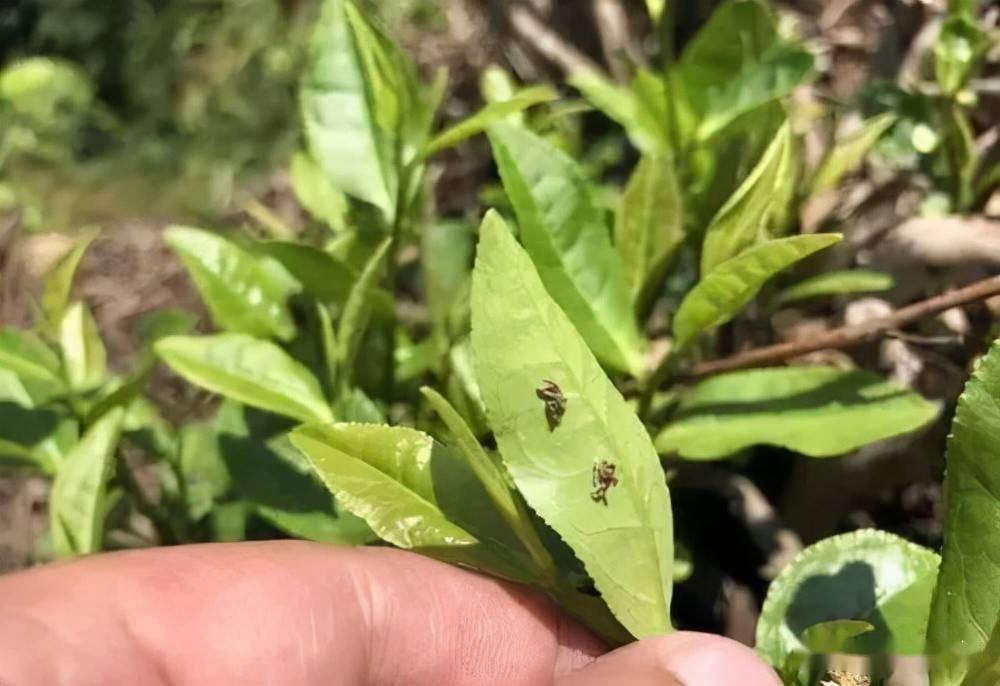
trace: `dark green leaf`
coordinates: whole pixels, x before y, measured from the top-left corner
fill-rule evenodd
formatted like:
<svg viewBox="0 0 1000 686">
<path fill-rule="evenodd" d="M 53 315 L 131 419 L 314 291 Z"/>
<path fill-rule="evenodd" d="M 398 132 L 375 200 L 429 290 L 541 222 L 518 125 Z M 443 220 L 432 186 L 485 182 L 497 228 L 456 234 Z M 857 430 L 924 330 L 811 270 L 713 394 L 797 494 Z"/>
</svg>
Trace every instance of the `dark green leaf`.
<svg viewBox="0 0 1000 686">
<path fill-rule="evenodd" d="M 50 514 L 53 545 L 58 555 L 64 557 L 93 553 L 101 550 L 105 512 L 104 501 L 108 483 L 114 468 L 114 458 L 123 419 L 123 410 L 115 409 L 104 415 L 101 420 L 89 428 L 59 467 L 52 489 L 50 504 Z"/>
<path fill-rule="evenodd" d="M 656 438 L 657 449 L 664 454 L 677 453 L 683 457 L 695 460 L 720 459 L 753 445 L 776 445 L 814 457 L 841 455 L 872 442 L 914 430 L 926 424 L 936 416 L 936 408 L 917 394 L 866 372 L 841 370 L 825 367 L 789 367 L 736 372 L 715 377 L 700 383 L 684 395 L 672 421 Z"/>
<path fill-rule="evenodd" d="M 642 302 L 644 292 L 659 285 L 674 256 L 684 239 L 684 223 L 682 199 L 672 158 L 665 156 L 646 156 L 641 159 L 625 189 L 615 234 L 616 247 L 628 274 L 634 298 Z"/>
<path fill-rule="evenodd" d="M 202 230 L 177 226 L 167 228 L 165 235 L 167 241 L 183 262 L 217 325 L 224 329 L 266 338 L 290 339 L 295 333 L 294 323 L 286 306 L 286 300 L 299 286 L 282 266 L 270 258 L 256 257 L 222 237 Z"/>
<path fill-rule="evenodd" d="M 302 286 L 305 291 L 325 303 L 334 303 L 343 308 L 352 287 L 358 278 L 357 272 L 341 260 L 326 252 L 302 243 L 279 241 L 268 241 L 257 246 L 261 252 L 277 260 Z"/>
<path fill-rule="evenodd" d="M 826 539 L 808 548 L 771 583 L 758 625 L 757 648 L 774 666 L 782 665 L 789 654 L 808 649 L 798 637 L 817 623 L 839 620 L 867 621 L 874 629 L 847 641 L 843 652 L 866 654 L 884 653 L 914 655 L 923 653 L 930 601 L 940 559 L 935 553 L 890 534 L 872 530 L 862 530 Z"/>
<path fill-rule="evenodd" d="M 515 208 L 521 228 L 521 238 L 550 295 L 566 313 L 599 359 L 612 368 L 640 375 L 642 368 L 642 343 L 633 313 L 629 286 L 622 264 L 611 243 L 604 217 L 577 163 L 543 139 L 519 127 L 498 124 L 490 130 L 490 138 L 505 189 Z"/>
<path fill-rule="evenodd" d="M 813 57 L 809 52 L 796 46 L 777 45 L 762 56 L 760 61 L 748 65 L 738 76 L 721 87 L 708 86 L 707 108 L 696 133 L 697 139 L 704 141 L 712 138 L 739 118 L 756 109 L 789 95 L 795 87 L 806 81 L 813 72 Z"/>
<path fill-rule="evenodd" d="M 251 406 L 303 421 L 332 421 L 333 415 L 324 398 L 318 383 L 308 370 L 297 362 L 275 344 L 241 334 L 221 334 L 202 337 L 171 337 L 160 340 L 155 346 L 156 353 L 177 373 L 195 385 Z"/>
<path fill-rule="evenodd" d="M 664 632 L 671 626 L 669 609 L 672 581 L 672 518 L 663 472 L 645 428 L 605 374 L 572 323 L 547 293 L 529 258 L 497 214 L 491 213 L 484 219 L 474 277 L 472 299 L 472 343 L 476 372 L 487 410 L 505 464 L 527 502 L 573 548 L 616 617 L 636 638 Z M 552 429 L 537 390 L 549 383 L 556 385 L 564 398 L 564 413 L 558 426 Z"/>
<path fill-rule="evenodd" d="M 720 264 L 705 276 L 685 297 L 673 320 L 673 330 L 678 346 L 686 346 L 699 335 L 732 319 L 758 292 L 767 281 L 785 269 L 808 256 L 841 240 L 840 234 L 811 234 L 778 239 L 759 244 Z"/>
<path fill-rule="evenodd" d="M 630 88 L 616 84 L 603 74 L 593 71 L 581 71 L 568 76 L 569 84 L 578 90 L 592 104 L 610 119 L 623 127 L 637 148 L 651 154 L 661 154 L 669 142 L 665 112 L 666 97 L 661 80 L 641 70 Z M 655 81 L 659 89 L 654 98 L 649 97 Z"/>
<path fill-rule="evenodd" d="M 390 253 L 391 239 L 386 239 L 373 253 L 356 281 L 352 287 L 344 306 L 337 333 L 338 359 L 342 376 L 346 382 L 352 373 L 374 306 L 374 297 L 385 260 Z"/>
<path fill-rule="evenodd" d="M 935 67 L 935 74 L 938 84 L 946 95 L 954 95 L 964 88 L 977 69 L 991 42 L 971 16 L 953 15 L 945 19 L 934 47 Z"/>
<path fill-rule="evenodd" d="M 983 649 L 1000 615 L 1000 539 L 1000 444 L 1000 343 L 996 342 L 980 362 L 960 397 L 948 444 L 944 490 L 947 507 L 942 568 L 933 603 L 931 624 L 928 630 L 929 649 L 933 652 L 968 655 Z M 937 674 L 933 684 L 958 684 L 961 675 Z"/>
</svg>

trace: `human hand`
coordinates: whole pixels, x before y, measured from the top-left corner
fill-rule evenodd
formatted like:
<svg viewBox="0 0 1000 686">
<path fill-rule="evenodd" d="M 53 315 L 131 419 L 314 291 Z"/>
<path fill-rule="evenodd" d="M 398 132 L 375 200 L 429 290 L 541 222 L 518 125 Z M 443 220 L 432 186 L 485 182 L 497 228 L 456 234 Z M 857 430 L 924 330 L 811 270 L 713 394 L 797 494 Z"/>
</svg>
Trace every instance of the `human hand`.
<svg viewBox="0 0 1000 686">
<path fill-rule="evenodd" d="M 5 686 L 94 685 L 162 686 L 275 684 L 282 686 L 584 686 L 618 684 L 633 686 L 778 686 L 776 676 L 748 649 L 720 637 L 683 633 L 648 639 L 608 653 L 586 631 L 561 616 L 549 602 L 530 591 L 405 552 L 384 548 L 347 549 L 294 541 L 187 546 L 111 554 L 46 566 L 0 579 L 0 683 Z"/>
</svg>

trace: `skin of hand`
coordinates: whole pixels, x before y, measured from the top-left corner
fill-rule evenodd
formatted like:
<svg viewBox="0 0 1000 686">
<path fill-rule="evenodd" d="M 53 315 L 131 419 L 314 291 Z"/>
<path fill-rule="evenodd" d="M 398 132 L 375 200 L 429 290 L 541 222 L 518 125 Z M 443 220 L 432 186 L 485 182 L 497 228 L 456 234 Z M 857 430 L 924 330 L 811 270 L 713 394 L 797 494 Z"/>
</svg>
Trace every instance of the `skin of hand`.
<svg viewBox="0 0 1000 686">
<path fill-rule="evenodd" d="M 722 638 L 683 632 L 647 639 L 609 653 L 583 629 L 561 616 L 547 600 L 525 589 L 465 571 L 414 554 L 386 548 L 348 549 L 295 541 L 197 545 L 100 555 L 76 561 L 54 564 L 0 578 L 0 683 L 4 686 L 197 686 L 255 685 L 310 686 L 590 686 L 614 684 L 633 686 L 781 686 L 776 676 L 749 649 Z"/>
</svg>

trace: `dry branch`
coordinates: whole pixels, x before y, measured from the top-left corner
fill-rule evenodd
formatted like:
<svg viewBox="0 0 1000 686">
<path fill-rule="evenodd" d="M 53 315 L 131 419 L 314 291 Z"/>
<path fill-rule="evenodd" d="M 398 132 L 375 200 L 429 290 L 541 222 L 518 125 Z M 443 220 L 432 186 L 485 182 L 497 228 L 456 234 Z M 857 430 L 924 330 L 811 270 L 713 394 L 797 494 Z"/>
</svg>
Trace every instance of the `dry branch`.
<svg viewBox="0 0 1000 686">
<path fill-rule="evenodd" d="M 772 365 L 819 350 L 846 348 L 868 341 L 889 331 L 901 328 L 913 322 L 952 308 L 987 299 L 1000 294 L 1000 274 L 902 308 L 885 317 L 873 320 L 861 325 L 847 326 L 832 330 L 809 340 L 783 343 L 750 350 L 717 360 L 703 362 L 693 367 L 692 376 L 701 377 L 748 368 Z"/>
</svg>

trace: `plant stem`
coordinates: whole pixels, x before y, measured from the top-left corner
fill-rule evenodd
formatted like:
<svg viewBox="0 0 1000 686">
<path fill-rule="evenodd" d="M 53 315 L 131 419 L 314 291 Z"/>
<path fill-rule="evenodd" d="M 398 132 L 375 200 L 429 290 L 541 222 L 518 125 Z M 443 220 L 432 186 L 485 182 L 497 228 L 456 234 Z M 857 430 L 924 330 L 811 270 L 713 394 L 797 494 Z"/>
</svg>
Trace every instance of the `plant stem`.
<svg viewBox="0 0 1000 686">
<path fill-rule="evenodd" d="M 952 308 L 983 300 L 1000 294 L 1000 276 L 994 276 L 957 289 L 902 308 L 885 317 L 854 326 L 847 326 L 832 330 L 805 341 L 782 343 L 754 349 L 717 360 L 700 363 L 694 367 L 691 376 L 698 378 L 746 368 L 772 365 L 819 350 L 844 348 L 859 344 L 921 319 Z"/>
</svg>

